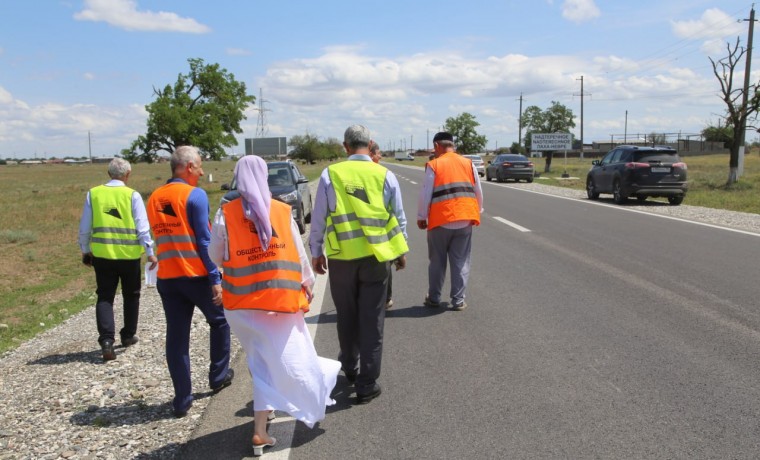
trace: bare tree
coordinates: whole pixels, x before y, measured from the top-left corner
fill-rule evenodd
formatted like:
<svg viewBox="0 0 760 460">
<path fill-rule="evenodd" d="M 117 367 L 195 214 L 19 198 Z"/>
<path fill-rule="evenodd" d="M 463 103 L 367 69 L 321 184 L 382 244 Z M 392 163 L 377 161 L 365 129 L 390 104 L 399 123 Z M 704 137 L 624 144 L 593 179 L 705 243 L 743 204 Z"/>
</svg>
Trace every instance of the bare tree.
<svg viewBox="0 0 760 460">
<path fill-rule="evenodd" d="M 741 86 L 735 88 L 733 85 L 736 69 L 747 50 L 739 45 L 740 41 L 737 36 L 736 42 L 733 46 L 728 42 L 726 46 L 729 55 L 717 61 L 709 57 L 714 73 L 721 86 L 721 97 L 727 106 L 726 125 L 733 127 L 733 141 L 730 147 L 730 159 L 727 186 L 736 183 L 738 179 L 739 151 L 741 146 L 742 128 L 746 122 L 757 119 L 756 114 L 760 105 L 760 99 L 757 93 L 758 89 L 758 84 L 750 85 L 749 94 L 755 94 L 745 106 L 743 99 L 744 92 Z"/>
</svg>

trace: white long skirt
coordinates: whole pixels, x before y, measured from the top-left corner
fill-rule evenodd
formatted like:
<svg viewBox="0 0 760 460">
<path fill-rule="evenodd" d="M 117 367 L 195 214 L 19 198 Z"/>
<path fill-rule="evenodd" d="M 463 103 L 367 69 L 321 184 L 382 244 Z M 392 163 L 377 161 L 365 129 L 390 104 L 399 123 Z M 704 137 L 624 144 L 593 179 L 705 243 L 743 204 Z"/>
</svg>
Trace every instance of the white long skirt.
<svg viewBox="0 0 760 460">
<path fill-rule="evenodd" d="M 232 330 L 241 343 L 247 355 L 247 361 L 253 380 L 253 411 L 273 410 L 284 411 L 311 428 L 315 423 L 324 419 L 326 407 L 336 402 L 329 396 L 335 386 L 341 362 L 317 356 L 302 310 L 293 314 L 240 309 L 236 310 L 225 310 L 225 315 Z"/>
</svg>

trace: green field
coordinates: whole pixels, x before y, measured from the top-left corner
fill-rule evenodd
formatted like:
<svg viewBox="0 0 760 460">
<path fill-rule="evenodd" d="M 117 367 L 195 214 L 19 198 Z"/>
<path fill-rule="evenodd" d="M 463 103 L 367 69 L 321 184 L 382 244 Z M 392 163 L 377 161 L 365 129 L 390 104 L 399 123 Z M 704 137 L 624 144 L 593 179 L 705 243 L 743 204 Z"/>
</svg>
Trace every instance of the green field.
<svg viewBox="0 0 760 460">
<path fill-rule="evenodd" d="M 94 303 L 94 276 L 91 270 L 81 264 L 81 256 L 77 243 L 78 223 L 87 190 L 108 180 L 105 164 L 81 164 L 77 165 L 16 165 L 0 166 L 0 206 L 4 213 L 0 229 L 0 247 L 6 255 L 5 263 L 0 266 L 0 352 L 8 350 L 43 330 L 53 326 Z M 724 186 L 728 171 L 728 156 L 685 157 L 689 168 L 690 190 L 683 204 L 727 209 L 760 214 L 760 155 L 755 153 L 746 156 L 745 175 L 729 190 Z M 539 183 L 584 189 L 583 180 L 592 160 L 571 159 L 554 158 L 552 174 L 543 174 Z M 129 185 L 140 192 L 145 199 L 170 177 L 169 164 L 134 164 Z M 199 184 L 208 192 L 213 214 L 223 193 L 219 185 L 232 179 L 234 162 L 204 162 L 205 176 Z M 310 180 L 316 179 L 327 163 L 298 166 Z M 565 171 L 580 180 L 563 180 L 559 177 Z M 422 167 L 427 159 L 419 158 L 412 162 L 402 162 Z M 537 159 L 537 171 L 543 171 L 543 160 Z M 93 318 L 92 335 L 96 334 Z"/>
</svg>

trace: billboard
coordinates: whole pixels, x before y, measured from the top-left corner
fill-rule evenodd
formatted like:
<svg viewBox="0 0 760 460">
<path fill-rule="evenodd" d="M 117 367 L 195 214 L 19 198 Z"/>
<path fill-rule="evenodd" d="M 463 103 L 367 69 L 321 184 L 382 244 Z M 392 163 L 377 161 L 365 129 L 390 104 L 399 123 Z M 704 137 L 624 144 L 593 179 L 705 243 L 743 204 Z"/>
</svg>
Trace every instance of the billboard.
<svg viewBox="0 0 760 460">
<path fill-rule="evenodd" d="M 287 144 L 286 137 L 272 137 L 268 138 L 245 138 L 245 155 L 255 155 L 263 157 L 274 157 L 287 154 Z"/>
<path fill-rule="evenodd" d="M 572 133 L 533 133 L 531 136 L 531 151 L 545 151 L 568 150 L 572 149 Z"/>
</svg>

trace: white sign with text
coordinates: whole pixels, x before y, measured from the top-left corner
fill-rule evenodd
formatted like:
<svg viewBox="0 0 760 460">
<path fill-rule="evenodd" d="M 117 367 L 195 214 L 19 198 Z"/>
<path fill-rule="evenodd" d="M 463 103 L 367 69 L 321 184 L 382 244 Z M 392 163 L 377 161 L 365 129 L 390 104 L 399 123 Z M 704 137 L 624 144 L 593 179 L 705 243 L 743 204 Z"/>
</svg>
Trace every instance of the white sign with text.
<svg viewBox="0 0 760 460">
<path fill-rule="evenodd" d="M 531 151 L 545 151 L 568 150 L 572 149 L 572 133 L 533 133 L 531 136 Z"/>
</svg>

